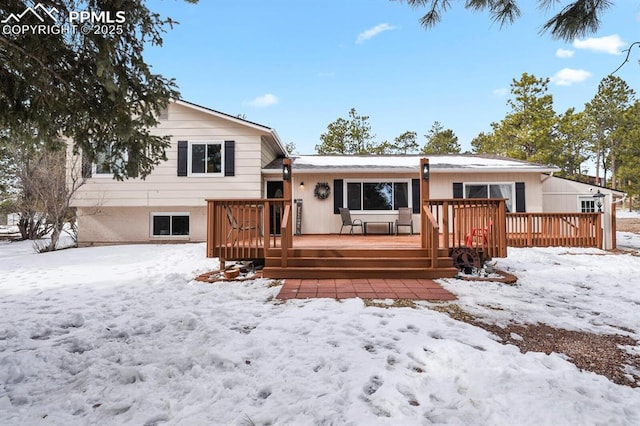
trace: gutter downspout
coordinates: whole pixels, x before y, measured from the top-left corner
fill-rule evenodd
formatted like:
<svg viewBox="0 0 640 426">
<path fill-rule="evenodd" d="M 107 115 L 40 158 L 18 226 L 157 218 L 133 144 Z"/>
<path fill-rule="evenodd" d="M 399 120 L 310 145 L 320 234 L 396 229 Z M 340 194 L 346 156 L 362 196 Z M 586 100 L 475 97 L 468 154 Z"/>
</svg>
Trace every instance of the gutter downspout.
<svg viewBox="0 0 640 426">
<path fill-rule="evenodd" d="M 555 172 L 553 170 L 550 174 L 545 176 L 541 181 L 541 183 L 545 183 L 544 182 L 552 177 L 553 177 L 553 176 Z"/>
</svg>

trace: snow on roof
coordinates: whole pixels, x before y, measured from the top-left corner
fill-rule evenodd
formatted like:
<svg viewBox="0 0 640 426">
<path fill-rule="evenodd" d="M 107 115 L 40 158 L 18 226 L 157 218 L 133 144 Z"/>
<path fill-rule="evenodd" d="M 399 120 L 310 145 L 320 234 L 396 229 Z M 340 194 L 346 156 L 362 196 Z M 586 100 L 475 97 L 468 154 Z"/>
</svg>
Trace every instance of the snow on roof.
<svg viewBox="0 0 640 426">
<path fill-rule="evenodd" d="M 361 156 L 352 155 L 344 156 L 303 155 L 293 157 L 293 168 L 297 171 L 343 170 L 356 171 L 368 170 L 409 171 L 414 171 L 418 169 L 421 158 L 428 158 L 431 169 L 465 171 L 523 171 L 550 172 L 560 170 L 555 167 L 502 157 L 481 155 L 438 155 L 434 156 L 414 155 L 379 156 L 375 155 Z M 272 164 L 266 168 L 275 169 L 279 168 L 278 164 Z"/>
</svg>

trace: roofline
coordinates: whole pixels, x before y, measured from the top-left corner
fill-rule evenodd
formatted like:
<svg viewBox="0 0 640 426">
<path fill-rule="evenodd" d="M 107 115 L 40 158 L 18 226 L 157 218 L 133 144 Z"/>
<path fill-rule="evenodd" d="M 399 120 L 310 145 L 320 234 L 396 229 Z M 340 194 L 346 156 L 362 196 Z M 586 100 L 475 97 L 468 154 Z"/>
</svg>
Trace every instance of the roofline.
<svg viewBox="0 0 640 426">
<path fill-rule="evenodd" d="M 616 192 L 623 196 L 627 194 L 626 192 L 611 188 L 606 186 L 602 186 L 580 181 L 576 179 L 573 179 L 565 177 L 553 175 L 550 175 L 550 177 L 577 183 L 593 187 L 594 188 L 601 188 L 607 190 L 607 191 Z"/>
<path fill-rule="evenodd" d="M 545 168 L 556 168 L 556 167 L 549 164 L 536 163 L 525 160 L 492 154 L 477 154 L 466 152 L 462 153 L 434 154 L 413 153 L 409 154 L 316 154 L 300 154 L 292 155 L 292 159 L 308 157 L 325 157 L 329 158 L 333 157 L 340 158 L 344 157 L 357 158 L 375 157 L 378 158 L 434 158 L 461 157 L 478 158 L 500 160 L 523 164 L 533 165 Z M 561 170 L 559 167 L 557 170 Z"/>
<path fill-rule="evenodd" d="M 172 99 L 171 101 L 179 105 L 194 109 L 204 113 L 228 120 L 239 124 L 270 133 L 273 137 L 276 143 L 283 153 L 288 156 L 288 153 L 285 147 L 275 129 L 248 120 L 233 116 L 229 114 L 206 107 L 181 99 Z"/>
<path fill-rule="evenodd" d="M 365 168 L 361 167 L 357 168 L 349 167 L 317 167 L 300 169 L 296 169 L 294 164 L 293 173 L 298 174 L 337 173 L 369 174 L 374 173 L 412 173 L 419 174 L 419 167 L 374 168 Z M 504 168 L 489 167 L 483 168 L 471 168 L 445 167 L 447 168 L 432 167 L 430 172 L 435 174 L 446 173 L 460 173 L 467 174 L 483 172 L 490 173 L 551 173 L 559 170 L 554 168 L 537 168 L 533 169 L 515 168 Z M 262 168 L 263 174 L 276 174 L 283 172 L 278 169 L 270 169 Z"/>
</svg>

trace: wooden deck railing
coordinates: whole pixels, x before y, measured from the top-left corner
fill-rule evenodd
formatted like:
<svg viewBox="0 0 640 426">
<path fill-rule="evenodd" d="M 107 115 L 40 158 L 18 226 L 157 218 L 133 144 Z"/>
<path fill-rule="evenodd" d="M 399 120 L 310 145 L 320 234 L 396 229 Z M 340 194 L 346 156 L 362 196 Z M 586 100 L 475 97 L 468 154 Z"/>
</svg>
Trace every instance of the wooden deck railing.
<svg viewBox="0 0 640 426">
<path fill-rule="evenodd" d="M 284 209 L 281 226 L 281 265 L 283 268 L 287 268 L 288 258 L 288 252 L 292 245 L 292 235 L 291 230 L 292 218 L 291 205 L 287 204 L 284 207 Z"/>
<path fill-rule="evenodd" d="M 602 234 L 601 213 L 508 213 L 507 218 L 507 235 L 508 245 L 514 247 L 536 247 L 555 246 L 588 247 L 602 248 Z"/>
<path fill-rule="evenodd" d="M 440 240 L 440 235 L 438 223 L 427 205 L 423 206 L 423 211 L 421 229 L 425 231 L 421 234 L 422 247 L 428 250 L 431 260 L 431 264 L 434 268 L 438 267 L 438 258 L 440 246 L 439 242 Z"/>
<path fill-rule="evenodd" d="M 507 247 L 562 246 L 603 247 L 602 213 L 506 213 L 505 199 L 431 199 L 424 205 L 421 220 L 421 246 L 426 249 L 434 267 L 438 267 L 438 257 L 440 249 L 468 246 L 481 250 L 486 258 L 507 256 Z M 222 267 L 227 259 L 242 260 L 268 257 L 271 249 L 278 247 L 282 261 L 282 266 L 286 268 L 293 244 L 292 228 L 293 224 L 291 203 L 284 199 L 227 200 L 207 200 L 207 257 L 218 257 Z"/>
<path fill-rule="evenodd" d="M 429 209 L 437 222 L 442 233 L 443 248 L 449 249 L 455 247 L 470 246 L 482 250 L 486 258 L 499 257 L 506 257 L 507 251 L 506 222 L 506 208 L 504 199 L 433 199 L 428 201 Z"/>
<path fill-rule="evenodd" d="M 263 258 L 271 247 L 276 247 L 279 237 L 270 227 L 283 219 L 286 211 L 284 199 L 207 199 L 207 257 L 218 257 L 222 268 L 227 259 L 237 260 Z"/>
</svg>

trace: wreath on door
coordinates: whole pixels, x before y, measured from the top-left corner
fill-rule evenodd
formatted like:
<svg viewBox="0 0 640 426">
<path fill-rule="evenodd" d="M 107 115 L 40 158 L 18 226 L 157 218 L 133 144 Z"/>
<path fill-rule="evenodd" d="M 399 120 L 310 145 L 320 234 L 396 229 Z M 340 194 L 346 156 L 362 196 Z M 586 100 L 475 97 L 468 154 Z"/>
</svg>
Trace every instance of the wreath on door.
<svg viewBox="0 0 640 426">
<path fill-rule="evenodd" d="M 314 192 L 314 196 L 319 199 L 323 200 L 328 198 L 330 194 L 330 187 L 328 183 L 324 182 L 318 182 L 315 187 Z"/>
</svg>

